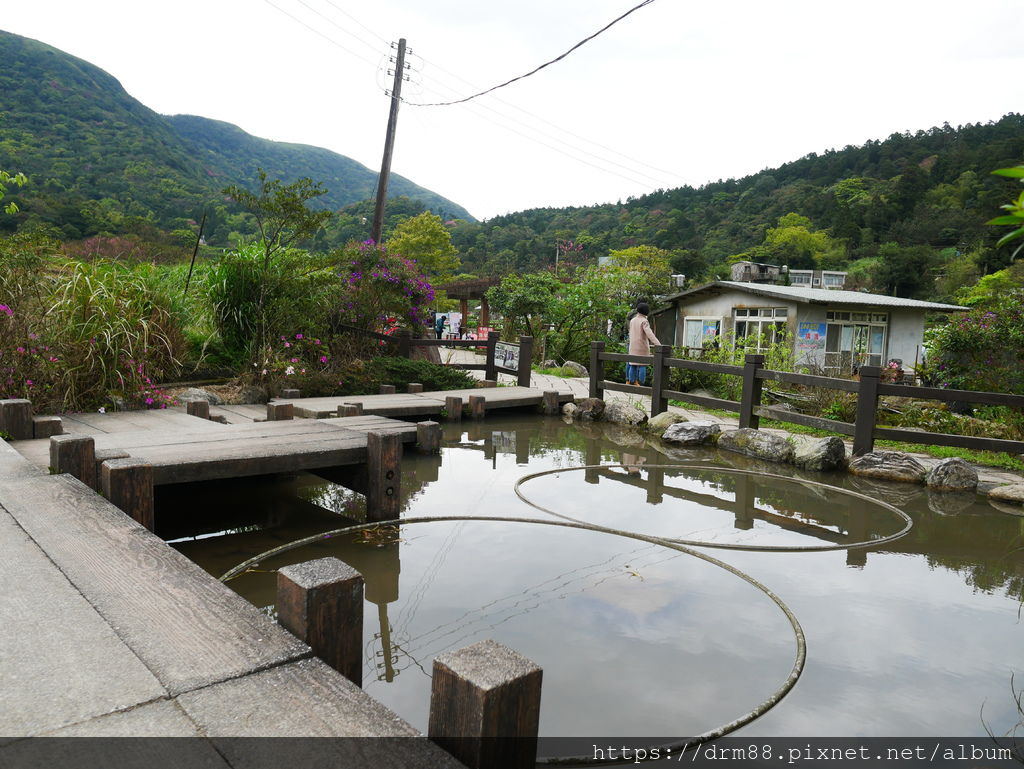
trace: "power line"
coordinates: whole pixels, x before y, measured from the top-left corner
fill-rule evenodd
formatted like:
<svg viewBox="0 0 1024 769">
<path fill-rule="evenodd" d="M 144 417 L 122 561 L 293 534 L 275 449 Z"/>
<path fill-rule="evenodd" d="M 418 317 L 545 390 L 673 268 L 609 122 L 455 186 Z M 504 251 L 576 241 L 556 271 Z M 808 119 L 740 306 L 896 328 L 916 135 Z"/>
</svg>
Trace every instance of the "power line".
<svg viewBox="0 0 1024 769">
<path fill-rule="evenodd" d="M 302 26 L 321 37 L 333 45 L 345 51 L 356 58 L 376 68 L 376 64 L 363 56 L 353 51 L 319 30 L 312 26 L 280 7 L 276 5 L 270 0 L 264 0 L 264 2 Z"/>
<path fill-rule="evenodd" d="M 313 7 L 303 0 L 296 0 L 302 5 L 315 14 L 345 34 L 351 37 L 372 50 L 375 53 L 380 53 L 380 48 L 368 42 L 354 33 L 350 31 Z M 384 40 L 385 45 L 390 45 L 389 41 Z"/>
<path fill-rule="evenodd" d="M 620 21 L 636 11 L 655 1 L 653 0 L 643 0 L 643 1 L 612 21 L 596 32 L 585 38 L 557 57 L 537 67 L 531 71 L 485 90 L 467 97 L 454 101 L 431 103 L 413 103 L 409 102 L 410 106 L 447 106 L 466 102 L 496 90 L 533 75 L 545 68 L 565 58 L 570 54 L 591 40 L 595 38 Z"/>
<path fill-rule="evenodd" d="M 365 31 L 377 38 L 386 45 L 390 45 L 390 40 L 380 35 L 360 22 L 357 18 L 353 16 L 337 5 L 331 0 L 326 0 L 327 4 L 335 8 L 339 12 L 350 19 Z"/>
<path fill-rule="evenodd" d="M 491 123 L 506 131 L 520 136 L 575 161 L 620 178 L 645 188 L 650 187 L 653 180 L 658 186 L 665 186 L 661 181 L 640 172 L 633 171 L 639 176 L 630 176 L 597 164 L 538 138 L 524 133 L 503 122 L 499 121 L 471 109 L 464 105 L 473 114 L 480 119 Z M 628 171 L 633 170 L 605 158 L 601 158 L 578 148 L 573 149 L 588 154 L 599 161 L 616 165 Z M 417 112 L 414 119 L 423 120 L 424 113 Z M 637 177 L 646 175 L 649 181 L 645 181 Z M 556 138 L 552 138 L 553 141 L 562 142 Z M 498 113 L 500 117 L 509 117 Z"/>
<path fill-rule="evenodd" d="M 636 165 L 640 165 L 664 175 L 673 180 L 681 177 L 679 173 L 655 166 L 633 157 L 562 127 L 545 118 L 530 111 L 518 105 L 495 96 L 495 100 L 506 106 L 519 111 L 528 116 L 576 139 L 587 143 L 625 159 Z M 458 75 L 431 61 L 417 55 L 425 64 L 429 64 L 448 75 L 472 87 L 476 86 Z M 442 85 L 455 93 L 456 89 Z M 501 115 L 507 119 L 516 120 L 506 115 Z"/>
</svg>

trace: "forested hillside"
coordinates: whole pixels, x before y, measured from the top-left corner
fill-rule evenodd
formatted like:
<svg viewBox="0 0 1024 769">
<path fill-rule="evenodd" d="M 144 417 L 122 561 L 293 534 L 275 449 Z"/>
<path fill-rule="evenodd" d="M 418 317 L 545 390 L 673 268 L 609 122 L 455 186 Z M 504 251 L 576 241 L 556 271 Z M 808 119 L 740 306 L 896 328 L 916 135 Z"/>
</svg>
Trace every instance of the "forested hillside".
<svg viewBox="0 0 1024 769">
<path fill-rule="evenodd" d="M 25 173 L 31 183 L 11 196 L 22 209 L 17 216 L 0 219 L 0 226 L 6 230 L 52 224 L 63 238 L 72 240 L 100 233 L 153 235 L 157 232 L 185 229 L 205 211 L 211 215 L 206 240 L 226 244 L 233 229 L 245 227 L 225 204 L 221 190 L 230 184 L 251 185 L 258 167 L 287 182 L 306 176 L 322 183 L 327 192 L 316 204 L 336 209 L 372 196 L 377 174 L 353 160 L 321 148 L 258 139 L 229 124 L 192 116 L 161 117 L 127 94 L 115 78 L 95 66 L 39 42 L 0 31 L 0 168 Z M 416 199 L 445 218 L 469 218 L 465 209 L 398 176 L 391 177 L 390 194 Z"/>
<path fill-rule="evenodd" d="M 552 264 L 557 242 L 572 240 L 591 258 L 636 245 L 651 245 L 668 251 L 674 268 L 695 280 L 725 275 L 731 257 L 793 266 L 850 269 L 853 286 L 908 295 L 932 294 L 936 284 L 970 282 L 966 271 L 980 276 L 1006 265 L 1012 248 L 994 249 L 1000 232 L 984 222 L 1000 214 L 999 206 L 1017 193 L 1012 181 L 990 175 L 994 169 L 1020 164 L 1024 158 L 1024 116 L 1012 113 L 995 123 L 936 128 L 807 157 L 742 179 L 661 191 L 615 204 L 582 208 L 536 209 L 456 227 L 452 234 L 466 271 L 487 274 L 529 271 Z"/>
</svg>

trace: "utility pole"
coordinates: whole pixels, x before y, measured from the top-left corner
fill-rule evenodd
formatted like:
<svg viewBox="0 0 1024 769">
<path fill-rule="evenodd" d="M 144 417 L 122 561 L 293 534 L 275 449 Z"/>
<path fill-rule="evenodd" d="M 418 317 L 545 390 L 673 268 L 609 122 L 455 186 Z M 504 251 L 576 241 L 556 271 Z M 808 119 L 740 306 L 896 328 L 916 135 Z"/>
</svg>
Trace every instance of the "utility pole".
<svg viewBox="0 0 1024 769">
<path fill-rule="evenodd" d="M 404 60 L 406 49 L 406 41 L 403 37 L 398 43 L 395 61 L 394 82 L 391 94 L 391 103 L 381 169 L 379 177 L 371 237 L 374 242 L 379 244 L 382 236 L 384 213 L 396 127 L 405 67 Z"/>
</svg>

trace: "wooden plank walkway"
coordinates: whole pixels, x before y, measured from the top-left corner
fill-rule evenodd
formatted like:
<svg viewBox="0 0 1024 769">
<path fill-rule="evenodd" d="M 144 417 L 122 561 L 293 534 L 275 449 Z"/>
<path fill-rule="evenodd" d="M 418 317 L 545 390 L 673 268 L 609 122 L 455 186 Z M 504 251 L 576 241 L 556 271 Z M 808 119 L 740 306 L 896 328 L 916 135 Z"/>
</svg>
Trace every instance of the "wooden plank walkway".
<svg viewBox="0 0 1024 769">
<path fill-rule="evenodd" d="M 188 416 L 186 426 L 165 430 L 155 420 L 151 426 L 158 429 L 117 430 L 92 434 L 96 450 L 124 450 L 132 457 L 148 461 L 154 467 L 154 485 L 160 485 L 329 468 L 365 463 L 367 455 L 367 433 L 373 431 L 399 434 L 404 442 L 416 441 L 416 425 L 371 415 L 317 421 L 308 419 L 256 423 L 252 422 L 226 425 Z M 11 442 L 10 446 L 39 468 L 49 468 L 49 439 Z"/>
<path fill-rule="evenodd" d="M 288 399 L 276 399 L 277 403 L 293 403 L 295 416 L 317 419 L 322 419 L 336 415 L 338 407 L 345 403 L 361 404 L 365 413 L 386 416 L 435 416 L 440 414 L 448 397 L 460 397 L 465 407 L 472 395 L 485 398 L 485 410 L 537 406 L 543 402 L 543 390 L 515 386 L 426 392 L 413 394 L 403 393 L 380 395 L 359 395 Z M 559 391 L 559 403 L 573 400 L 573 394 L 567 389 Z"/>
</svg>

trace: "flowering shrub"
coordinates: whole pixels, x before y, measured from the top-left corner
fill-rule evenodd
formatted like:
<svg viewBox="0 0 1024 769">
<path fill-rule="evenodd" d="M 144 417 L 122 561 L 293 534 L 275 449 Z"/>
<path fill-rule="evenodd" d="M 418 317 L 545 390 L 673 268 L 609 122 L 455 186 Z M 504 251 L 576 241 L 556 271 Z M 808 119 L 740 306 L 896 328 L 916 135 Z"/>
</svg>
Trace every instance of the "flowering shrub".
<svg viewBox="0 0 1024 769">
<path fill-rule="evenodd" d="M 388 252 L 385 246 L 378 246 L 370 240 L 356 246 L 349 246 L 334 254 L 341 285 L 334 320 L 339 322 L 377 331 L 383 331 L 392 325 L 394 319 L 401 325 L 414 329 L 420 329 L 428 325 L 432 317 L 428 307 L 434 298 L 434 290 L 420 270 L 416 262 Z"/>
<path fill-rule="evenodd" d="M 15 398 L 26 398 L 37 401 L 49 399 L 54 386 L 55 374 L 60 359 L 45 341 L 35 332 L 28 331 L 19 323 L 12 308 L 4 304 L 0 304 L 0 347 L 0 399 Z"/>
<path fill-rule="evenodd" d="M 1016 290 L 1007 294 L 992 304 L 950 318 L 946 324 L 929 330 L 925 341 L 928 352 L 927 375 L 933 385 L 948 388 L 1024 394 L 1024 291 Z"/>
<path fill-rule="evenodd" d="M 262 386 L 271 394 L 277 394 L 285 388 L 296 388 L 302 390 L 304 396 L 326 395 L 335 392 L 342 383 L 341 379 L 334 371 L 334 361 L 326 343 L 322 339 L 299 332 L 291 335 L 281 335 L 277 341 L 266 349 L 263 356 L 253 364 L 252 378 L 255 384 Z"/>
<path fill-rule="evenodd" d="M 148 409 L 165 409 L 169 406 L 179 405 L 177 400 L 162 389 L 155 386 L 151 378 L 147 375 L 146 362 L 141 360 L 128 359 L 123 361 L 121 369 L 117 374 L 122 386 L 121 394 L 126 406 Z"/>
</svg>

